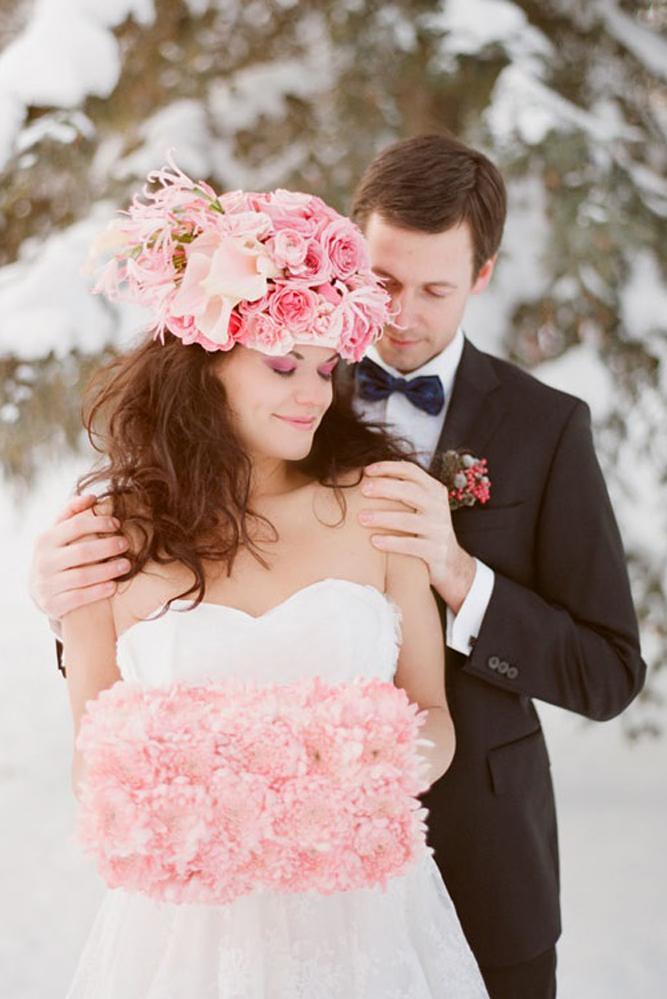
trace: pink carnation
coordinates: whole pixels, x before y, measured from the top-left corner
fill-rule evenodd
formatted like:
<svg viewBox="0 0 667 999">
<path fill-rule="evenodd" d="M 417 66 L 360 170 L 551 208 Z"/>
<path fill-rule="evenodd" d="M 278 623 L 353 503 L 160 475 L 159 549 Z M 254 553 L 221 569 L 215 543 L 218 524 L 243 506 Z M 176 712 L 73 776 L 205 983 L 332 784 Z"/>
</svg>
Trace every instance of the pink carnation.
<svg viewBox="0 0 667 999">
<path fill-rule="evenodd" d="M 269 355 L 282 355 L 289 352 L 292 348 L 294 341 L 288 330 L 276 322 L 271 316 L 264 313 L 258 313 L 243 320 L 242 335 L 238 340 L 249 346 L 254 347 Z"/>
<path fill-rule="evenodd" d="M 218 683 L 151 688 L 120 682 L 88 705 L 77 743 L 85 758 L 85 776 L 78 819 L 79 835 L 108 883 L 172 902 L 226 903 L 260 886 L 284 892 L 313 890 L 328 893 L 381 884 L 400 874 L 426 849 L 424 815 L 416 796 L 423 788 L 423 763 L 416 749 L 422 715 L 395 686 L 371 679 L 333 687 L 318 679 L 263 687 L 236 679 Z"/>
</svg>

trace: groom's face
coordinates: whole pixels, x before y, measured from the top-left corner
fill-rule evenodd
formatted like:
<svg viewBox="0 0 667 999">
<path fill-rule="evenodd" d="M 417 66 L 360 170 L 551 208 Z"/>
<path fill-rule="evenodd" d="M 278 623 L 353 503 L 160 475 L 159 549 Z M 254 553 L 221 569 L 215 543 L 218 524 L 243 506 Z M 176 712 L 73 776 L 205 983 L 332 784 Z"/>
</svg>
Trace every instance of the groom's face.
<svg viewBox="0 0 667 999">
<path fill-rule="evenodd" d="M 473 246 L 468 223 L 437 233 L 402 229 L 386 221 L 376 213 L 372 213 L 365 228 L 373 270 L 382 278 L 398 312 L 394 325 L 388 326 L 377 346 L 382 360 L 401 372 L 413 371 L 444 350 L 454 337 L 459 327 L 468 297 L 486 288 L 493 270 L 495 258 L 486 262 L 476 276 L 473 270 Z"/>
</svg>

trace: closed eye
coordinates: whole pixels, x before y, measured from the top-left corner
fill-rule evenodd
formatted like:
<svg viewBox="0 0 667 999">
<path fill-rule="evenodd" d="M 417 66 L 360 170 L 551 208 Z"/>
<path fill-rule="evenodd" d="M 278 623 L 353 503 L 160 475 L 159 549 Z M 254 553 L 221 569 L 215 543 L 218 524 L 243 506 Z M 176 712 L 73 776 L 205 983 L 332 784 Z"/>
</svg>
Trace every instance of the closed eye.
<svg viewBox="0 0 667 999">
<path fill-rule="evenodd" d="M 271 368 L 275 373 L 283 377 L 288 377 L 294 374 L 297 368 L 287 369 Z M 324 380 L 328 382 L 332 381 L 333 375 L 333 370 L 327 371 L 318 371 L 318 375 Z"/>
</svg>

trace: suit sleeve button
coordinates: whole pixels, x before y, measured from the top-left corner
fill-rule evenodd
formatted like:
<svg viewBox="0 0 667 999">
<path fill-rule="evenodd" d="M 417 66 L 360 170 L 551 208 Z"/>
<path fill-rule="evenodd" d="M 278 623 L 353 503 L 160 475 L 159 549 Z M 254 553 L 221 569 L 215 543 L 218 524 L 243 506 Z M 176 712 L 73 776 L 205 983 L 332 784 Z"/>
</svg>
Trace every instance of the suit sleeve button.
<svg viewBox="0 0 667 999">
<path fill-rule="evenodd" d="M 489 668 L 493 670 L 497 670 L 500 664 L 500 659 L 496 656 L 491 656 L 488 660 L 487 664 Z"/>
<path fill-rule="evenodd" d="M 514 666 L 510 666 L 507 671 L 507 675 L 508 679 L 514 680 L 518 677 L 519 673 L 518 668 Z"/>
<path fill-rule="evenodd" d="M 509 668 L 509 663 L 505 661 L 501 661 L 498 666 L 498 672 L 503 675 L 508 673 Z"/>
</svg>

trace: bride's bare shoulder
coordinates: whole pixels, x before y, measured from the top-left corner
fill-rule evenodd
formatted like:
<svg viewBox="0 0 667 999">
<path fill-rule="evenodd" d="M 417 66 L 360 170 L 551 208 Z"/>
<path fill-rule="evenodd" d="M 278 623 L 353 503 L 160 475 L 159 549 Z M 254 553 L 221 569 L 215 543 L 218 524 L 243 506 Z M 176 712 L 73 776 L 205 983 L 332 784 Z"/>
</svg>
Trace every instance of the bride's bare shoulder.
<svg viewBox="0 0 667 999">
<path fill-rule="evenodd" d="M 321 487 L 318 497 L 326 506 L 337 512 L 341 526 L 345 524 L 349 529 L 369 531 L 359 523 L 358 515 L 363 510 L 407 511 L 408 507 L 400 501 L 369 495 L 364 491 L 364 481 L 371 481 L 364 478 L 364 467 L 343 473 L 338 479 L 340 501 L 331 487 Z M 373 533 L 393 533 L 377 527 Z"/>
<path fill-rule="evenodd" d="M 148 561 L 138 573 L 129 579 L 118 584 L 117 591 L 111 599 L 112 608 L 117 634 L 120 634 L 136 623 L 147 618 L 170 600 L 180 596 L 192 585 L 192 576 L 185 568 L 172 565 L 166 566 Z"/>
</svg>

